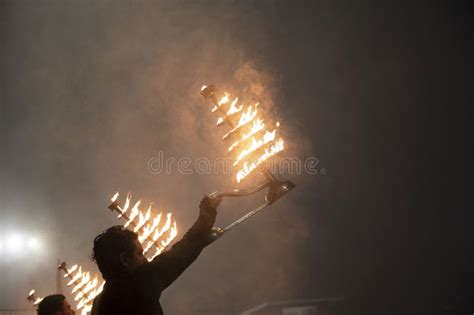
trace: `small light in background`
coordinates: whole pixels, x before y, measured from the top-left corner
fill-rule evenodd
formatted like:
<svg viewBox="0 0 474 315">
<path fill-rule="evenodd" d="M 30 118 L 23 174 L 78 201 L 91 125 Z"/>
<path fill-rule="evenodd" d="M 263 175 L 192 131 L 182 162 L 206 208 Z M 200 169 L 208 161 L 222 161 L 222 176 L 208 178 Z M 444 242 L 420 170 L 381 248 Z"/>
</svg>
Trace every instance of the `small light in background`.
<svg viewBox="0 0 474 315">
<path fill-rule="evenodd" d="M 37 238 L 33 237 L 30 237 L 27 243 L 29 249 L 36 250 L 40 249 L 41 245 Z"/>
<path fill-rule="evenodd" d="M 22 235 L 17 233 L 11 235 L 6 238 L 6 248 L 8 252 L 12 253 L 16 253 L 20 252 L 23 248 L 24 244 L 24 239 Z"/>
<path fill-rule="evenodd" d="M 6 234 L 3 238 L 0 238 L 0 251 L 5 255 L 11 257 L 19 257 L 27 254 L 33 252 L 39 252 L 42 248 L 42 244 L 40 240 L 36 236 L 23 234 L 24 233 L 14 232 L 10 234 Z"/>
</svg>

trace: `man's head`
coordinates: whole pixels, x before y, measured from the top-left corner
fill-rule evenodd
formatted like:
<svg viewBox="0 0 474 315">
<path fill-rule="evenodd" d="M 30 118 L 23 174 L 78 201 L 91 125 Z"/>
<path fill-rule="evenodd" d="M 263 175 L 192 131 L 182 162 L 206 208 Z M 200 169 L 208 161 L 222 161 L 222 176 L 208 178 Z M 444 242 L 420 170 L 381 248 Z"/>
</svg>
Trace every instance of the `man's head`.
<svg viewBox="0 0 474 315">
<path fill-rule="evenodd" d="M 139 266 L 145 263 L 146 259 L 143 254 L 143 249 L 140 243 L 139 243 L 137 234 L 120 226 L 114 226 L 104 231 L 94 239 L 93 253 L 92 257 L 96 262 L 105 280 L 108 280 L 134 270 Z"/>
<path fill-rule="evenodd" d="M 70 304 L 66 300 L 64 295 L 60 294 L 53 294 L 55 295 L 50 295 L 46 297 L 39 303 L 38 308 L 37 315 L 74 315 L 75 313 L 71 308 Z"/>
</svg>

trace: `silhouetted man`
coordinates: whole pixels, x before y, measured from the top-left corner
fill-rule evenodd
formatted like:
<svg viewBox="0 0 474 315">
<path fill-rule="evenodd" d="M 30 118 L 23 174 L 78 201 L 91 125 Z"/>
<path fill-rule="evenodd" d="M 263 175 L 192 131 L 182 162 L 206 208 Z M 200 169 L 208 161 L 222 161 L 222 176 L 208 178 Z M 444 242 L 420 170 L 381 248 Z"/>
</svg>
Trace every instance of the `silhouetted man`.
<svg viewBox="0 0 474 315">
<path fill-rule="evenodd" d="M 37 311 L 37 315 L 73 315 L 76 313 L 72 309 L 70 305 L 65 298 L 65 296 L 61 294 L 53 294 L 55 295 L 50 295 L 46 297 L 39 303 Z"/>
<path fill-rule="evenodd" d="M 143 254 L 143 249 L 137 238 L 137 234 L 120 226 L 111 227 L 94 239 L 93 258 L 96 262 L 106 282 L 103 292 L 95 299 L 92 314 L 107 315 L 135 314 L 140 315 L 159 315 L 163 313 L 159 300 L 162 291 L 166 289 L 198 256 L 204 247 L 212 241 L 210 234 L 216 218 L 216 209 L 220 202 L 221 198 L 214 198 L 204 197 L 199 206 L 200 212 L 197 220 L 180 241 L 173 245 L 171 249 L 159 255 L 149 263 Z"/>
</svg>

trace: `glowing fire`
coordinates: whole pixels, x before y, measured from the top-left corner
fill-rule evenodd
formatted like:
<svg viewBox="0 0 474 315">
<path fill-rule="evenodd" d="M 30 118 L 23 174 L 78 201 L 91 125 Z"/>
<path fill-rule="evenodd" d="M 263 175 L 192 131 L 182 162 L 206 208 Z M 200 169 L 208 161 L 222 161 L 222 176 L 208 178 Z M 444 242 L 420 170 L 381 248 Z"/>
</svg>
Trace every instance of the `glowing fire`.
<svg viewBox="0 0 474 315">
<path fill-rule="evenodd" d="M 32 289 L 29 293 L 27 297 L 27 300 L 33 303 L 33 305 L 36 305 L 40 303 L 43 299 L 42 297 L 38 297 L 34 289 Z"/>
<path fill-rule="evenodd" d="M 236 97 L 230 102 L 231 98 L 229 93 L 224 92 L 224 96 L 219 101 L 215 101 L 215 105 L 211 111 L 220 113 L 216 124 L 220 126 L 227 122 L 231 129 L 222 137 L 223 140 L 232 139 L 232 141 L 228 148 L 228 152 L 234 155 L 234 167 L 238 167 L 236 174 L 236 180 L 239 183 L 261 165 L 271 157 L 284 150 L 285 147 L 283 138 L 278 135 L 279 122 L 276 123 L 274 128 L 267 129 L 271 126 L 266 124 L 258 109 L 259 103 L 252 105 L 244 106 L 244 104 L 237 106 L 240 98 Z M 203 91 L 208 87 L 205 84 L 200 90 Z"/>
<path fill-rule="evenodd" d="M 176 222 L 172 217 L 171 213 L 167 214 L 164 220 L 161 212 L 156 215 L 152 213 L 152 205 L 150 204 L 145 210 L 140 208 L 141 200 L 136 201 L 131 209 L 130 208 L 132 198 L 131 194 L 127 194 L 123 207 L 120 207 L 117 202 L 119 195 L 118 191 L 111 199 L 112 204 L 110 208 L 118 212 L 118 218 L 122 218 L 127 222 L 123 225 L 138 234 L 138 238 L 144 249 L 144 255 L 150 261 L 162 252 L 175 238 L 178 232 Z"/>
<path fill-rule="evenodd" d="M 64 278 L 69 279 L 67 285 L 71 290 L 74 300 L 77 304 L 76 309 L 81 311 L 81 314 L 85 315 L 91 312 L 93 302 L 96 296 L 101 293 L 105 284 L 105 280 L 100 280 L 97 274 L 93 275 L 89 272 L 83 270 L 81 266 L 75 265 L 68 269 L 65 263 L 62 263 L 58 268 L 65 273 Z"/>
</svg>

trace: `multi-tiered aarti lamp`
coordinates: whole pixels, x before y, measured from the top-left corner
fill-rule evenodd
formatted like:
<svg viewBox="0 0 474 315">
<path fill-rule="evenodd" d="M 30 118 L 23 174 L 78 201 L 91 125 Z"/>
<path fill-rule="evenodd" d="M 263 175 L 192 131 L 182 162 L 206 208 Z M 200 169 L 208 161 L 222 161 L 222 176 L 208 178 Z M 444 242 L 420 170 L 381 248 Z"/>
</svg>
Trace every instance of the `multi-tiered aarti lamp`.
<svg viewBox="0 0 474 315">
<path fill-rule="evenodd" d="M 273 203 L 295 187 L 292 182 L 276 178 L 266 166 L 268 160 L 284 150 L 285 146 L 284 140 L 279 132 L 280 122 L 269 125 L 259 110 L 259 103 L 251 104 L 245 104 L 236 97 L 231 97 L 229 93 L 224 92 L 218 101 L 216 85 L 203 85 L 200 93 L 206 100 L 210 100 L 213 106 L 211 112 L 218 115 L 216 126 L 228 126 L 228 130 L 222 135 L 222 140 L 228 143 L 227 152 L 231 156 L 235 170 L 235 181 L 242 186 L 243 181 L 254 173 L 261 173 L 264 179 L 252 187 L 235 189 L 223 192 L 217 191 L 211 194 L 212 197 L 240 197 L 254 194 L 264 189 L 268 189 L 263 203 L 240 218 L 224 228 L 214 228 L 212 236 L 215 240 L 239 224 L 248 219 Z"/>
</svg>

